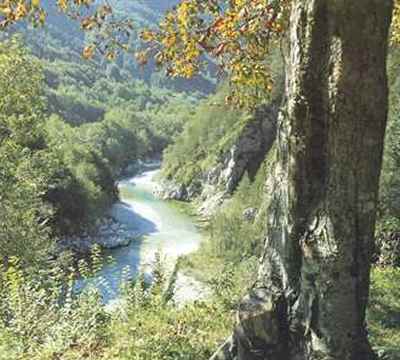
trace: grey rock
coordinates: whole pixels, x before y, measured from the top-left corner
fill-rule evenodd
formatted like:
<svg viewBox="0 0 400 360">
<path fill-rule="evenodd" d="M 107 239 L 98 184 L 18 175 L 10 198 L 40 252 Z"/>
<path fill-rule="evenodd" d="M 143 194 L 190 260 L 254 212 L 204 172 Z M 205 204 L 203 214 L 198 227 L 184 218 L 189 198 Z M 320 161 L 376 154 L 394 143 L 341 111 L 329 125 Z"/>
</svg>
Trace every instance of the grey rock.
<svg viewBox="0 0 400 360">
<path fill-rule="evenodd" d="M 248 221 L 253 221 L 255 218 L 257 214 L 257 209 L 255 208 L 248 208 L 244 210 L 242 216 L 243 214 L 243 218 Z"/>
<path fill-rule="evenodd" d="M 177 184 L 171 181 L 163 181 L 155 186 L 154 191 L 153 189 L 153 194 L 157 197 L 164 200 L 169 200 L 188 201 L 188 192 L 185 185 L 181 184 Z"/>
<path fill-rule="evenodd" d="M 193 199 L 201 194 L 202 190 L 202 183 L 199 181 L 194 181 L 188 186 L 187 190 L 187 194 L 188 200 Z"/>
<path fill-rule="evenodd" d="M 214 193 L 210 193 L 210 195 L 204 197 L 202 202 L 200 202 L 200 204 L 197 209 L 198 213 L 205 218 L 210 218 L 222 205 L 224 201 L 227 197 L 227 194 L 223 192 L 218 192 Z"/>
<path fill-rule="evenodd" d="M 96 239 L 95 242 L 102 247 L 108 249 L 112 249 L 120 247 L 128 246 L 131 242 L 133 238 L 129 236 L 109 236 L 105 237 L 101 237 Z"/>
<path fill-rule="evenodd" d="M 89 253 L 94 245 L 98 245 L 105 249 L 111 249 L 128 246 L 132 241 L 140 236 L 140 233 L 129 230 L 126 225 L 120 223 L 111 217 L 109 216 L 96 220 L 96 228 L 90 236 L 87 232 L 83 232 L 80 236 L 72 236 L 63 238 L 59 242 L 59 247 L 60 251 L 65 250 L 72 250 L 78 253 L 85 254 Z"/>
</svg>

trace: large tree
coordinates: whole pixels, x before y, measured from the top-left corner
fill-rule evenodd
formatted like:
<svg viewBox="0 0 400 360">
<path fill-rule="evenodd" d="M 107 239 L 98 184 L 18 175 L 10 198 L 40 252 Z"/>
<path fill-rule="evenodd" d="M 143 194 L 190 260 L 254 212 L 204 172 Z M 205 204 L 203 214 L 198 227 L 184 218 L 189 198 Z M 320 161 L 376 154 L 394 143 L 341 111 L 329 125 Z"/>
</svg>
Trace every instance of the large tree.
<svg viewBox="0 0 400 360">
<path fill-rule="evenodd" d="M 392 0 L 207 0 L 183 0 L 161 25 L 161 32 L 143 32 L 142 38 L 155 46 L 137 57 L 142 61 L 154 49 L 158 63 L 167 63 L 169 74 L 190 76 L 198 70 L 204 52 L 219 59 L 223 67 L 229 70 L 238 98 L 245 94 L 259 97 L 274 84 L 268 72 L 267 50 L 272 40 L 285 33 L 288 46 L 286 58 L 286 100 L 280 115 L 274 166 L 267 181 L 268 214 L 265 247 L 256 284 L 240 306 L 237 326 L 232 337 L 215 355 L 213 359 L 266 360 L 361 360 L 374 358 L 367 336 L 365 315 L 368 298 L 371 252 L 373 247 L 378 190 L 388 105 L 386 63 L 389 29 L 393 5 Z M 14 7 L 4 26 L 32 10 L 35 21 L 42 21 L 44 15 L 39 9 L 39 1 L 32 1 L 28 7 Z M 82 27 L 88 30 L 96 29 L 112 10 L 107 6 L 100 8 L 93 17 L 82 17 Z M 91 57 L 97 47 L 92 45 L 84 50 L 85 57 Z M 65 9 L 72 1 L 59 1 Z M 92 1 L 74 1 L 75 6 Z M 113 58 L 114 53 L 107 50 L 106 56 Z M 5 3 L 26 3 L 21 0 Z"/>
<path fill-rule="evenodd" d="M 275 166 L 267 182 L 268 193 L 267 238 L 256 285 L 240 306 L 238 324 L 233 337 L 213 358 L 286 360 L 314 359 L 361 360 L 374 358 L 367 336 L 365 315 L 368 298 L 371 255 L 373 244 L 379 180 L 388 106 L 387 95 L 386 63 L 388 35 L 393 3 L 389 0 L 339 1 L 314 0 L 296 0 L 291 6 L 289 37 L 289 52 L 286 62 L 286 102 L 279 120 L 279 131 Z"/>
</svg>

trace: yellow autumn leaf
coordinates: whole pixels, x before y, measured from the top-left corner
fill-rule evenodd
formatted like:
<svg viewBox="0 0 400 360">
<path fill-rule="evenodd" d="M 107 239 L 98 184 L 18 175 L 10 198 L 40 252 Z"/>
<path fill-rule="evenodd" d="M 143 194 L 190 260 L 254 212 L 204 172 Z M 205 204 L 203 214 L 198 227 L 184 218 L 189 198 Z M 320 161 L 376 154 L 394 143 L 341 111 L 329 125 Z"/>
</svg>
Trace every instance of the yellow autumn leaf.
<svg viewBox="0 0 400 360">
<path fill-rule="evenodd" d="M 64 11 L 67 10 L 68 6 L 68 0 L 58 0 L 57 3 L 60 9 Z"/>
<path fill-rule="evenodd" d="M 25 3 L 19 3 L 16 9 L 15 16 L 15 20 L 18 20 L 25 17 L 27 15 L 28 11 Z"/>
<path fill-rule="evenodd" d="M 115 52 L 110 51 L 110 53 L 109 51 L 106 55 L 107 60 L 111 61 L 115 60 L 116 56 Z"/>
<path fill-rule="evenodd" d="M 39 8 L 40 6 L 40 0 L 31 0 L 31 4 L 33 8 Z"/>
<path fill-rule="evenodd" d="M 39 20 L 40 24 L 44 25 L 43 24 L 45 23 L 46 19 L 46 12 L 43 10 L 41 10 L 39 16 Z"/>
<path fill-rule="evenodd" d="M 93 58 L 95 49 L 96 48 L 92 45 L 88 46 L 86 46 L 83 51 L 82 55 L 85 59 L 89 60 L 89 59 Z"/>
</svg>

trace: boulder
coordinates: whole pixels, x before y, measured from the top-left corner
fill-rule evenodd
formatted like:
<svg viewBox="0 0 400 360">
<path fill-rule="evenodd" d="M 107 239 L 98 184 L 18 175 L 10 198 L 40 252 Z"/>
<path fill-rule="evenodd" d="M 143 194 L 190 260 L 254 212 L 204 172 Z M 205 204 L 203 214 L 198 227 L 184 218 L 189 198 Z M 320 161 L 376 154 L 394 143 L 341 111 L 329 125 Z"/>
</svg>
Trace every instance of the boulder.
<svg viewBox="0 0 400 360">
<path fill-rule="evenodd" d="M 96 229 L 89 235 L 86 231 L 78 236 L 71 236 L 62 238 L 59 242 L 59 246 L 60 250 L 70 250 L 82 254 L 88 254 L 94 245 L 98 245 L 105 249 L 111 249 L 128 246 L 134 239 L 140 236 L 139 233 L 129 230 L 126 225 L 122 224 L 110 217 L 105 217 L 96 221 Z"/>
<path fill-rule="evenodd" d="M 177 184 L 171 181 L 164 181 L 154 186 L 153 194 L 157 197 L 164 200 L 169 200 L 188 201 L 188 192 L 184 184 Z"/>
<path fill-rule="evenodd" d="M 248 208 L 244 210 L 242 216 L 243 214 L 243 218 L 247 221 L 253 221 L 255 218 L 257 214 L 257 209 L 255 208 Z"/>
<path fill-rule="evenodd" d="M 121 236 L 113 235 L 115 236 L 99 237 L 95 238 L 94 241 L 97 244 L 106 249 L 112 249 L 120 247 L 124 247 L 129 245 L 133 239 L 131 236 Z"/>
</svg>

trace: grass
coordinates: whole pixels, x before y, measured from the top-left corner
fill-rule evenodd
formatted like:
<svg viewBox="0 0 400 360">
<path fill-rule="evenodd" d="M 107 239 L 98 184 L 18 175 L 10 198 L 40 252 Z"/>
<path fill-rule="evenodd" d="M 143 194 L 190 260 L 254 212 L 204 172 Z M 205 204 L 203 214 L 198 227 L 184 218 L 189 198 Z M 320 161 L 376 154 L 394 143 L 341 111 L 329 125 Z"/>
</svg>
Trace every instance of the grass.
<svg viewBox="0 0 400 360">
<path fill-rule="evenodd" d="M 219 345 L 229 334 L 233 325 L 233 314 L 227 312 L 222 302 L 200 302 L 188 305 L 181 309 L 170 306 L 151 305 L 145 308 L 139 308 L 137 313 L 131 312 L 127 321 L 114 320 L 110 330 L 112 346 L 106 350 L 102 359 L 113 360 L 192 360 L 208 359 Z"/>
<path fill-rule="evenodd" d="M 371 341 L 377 353 L 380 354 L 382 359 L 400 360 L 400 269 L 391 268 L 377 268 L 373 269 L 370 296 L 370 302 L 368 310 L 368 319 Z"/>
</svg>

